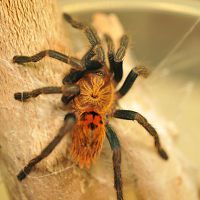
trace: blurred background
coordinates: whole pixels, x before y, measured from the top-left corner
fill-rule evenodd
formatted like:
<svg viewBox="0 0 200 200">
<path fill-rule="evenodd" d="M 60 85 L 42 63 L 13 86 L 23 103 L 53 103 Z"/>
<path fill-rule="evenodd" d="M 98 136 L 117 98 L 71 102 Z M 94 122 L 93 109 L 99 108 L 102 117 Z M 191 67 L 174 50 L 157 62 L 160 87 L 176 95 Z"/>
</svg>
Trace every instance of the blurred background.
<svg viewBox="0 0 200 200">
<path fill-rule="evenodd" d="M 131 39 L 130 50 L 133 57 L 137 62 L 149 66 L 153 71 L 150 77 L 145 82 L 146 87 L 150 95 L 151 99 L 157 110 L 167 121 L 172 121 L 176 126 L 177 133 L 176 142 L 180 150 L 190 160 L 191 164 L 196 166 L 198 179 L 200 180 L 200 158 L 199 153 L 200 133 L 199 135 L 200 103 L 200 0 L 165 0 L 126 0 L 120 1 L 116 0 L 82 1 L 59 0 L 63 10 L 84 21 L 89 22 L 93 14 L 97 12 L 112 13 L 116 14 L 119 18 Z M 0 179 L 0 200 L 8 200 L 5 187 Z"/>
</svg>

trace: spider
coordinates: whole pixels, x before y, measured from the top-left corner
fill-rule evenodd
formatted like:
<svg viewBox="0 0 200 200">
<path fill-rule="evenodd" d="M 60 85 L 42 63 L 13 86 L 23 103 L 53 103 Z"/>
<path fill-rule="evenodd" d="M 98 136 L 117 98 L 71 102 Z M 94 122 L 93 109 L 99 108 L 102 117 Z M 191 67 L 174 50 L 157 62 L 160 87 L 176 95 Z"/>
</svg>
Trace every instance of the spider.
<svg viewBox="0 0 200 200">
<path fill-rule="evenodd" d="M 131 88 L 138 76 L 142 76 L 147 77 L 148 73 L 147 69 L 141 66 L 133 68 L 129 73 L 124 82 L 119 90 L 114 89 L 121 80 L 123 75 L 123 60 L 128 44 L 128 39 L 127 35 L 123 35 L 120 40 L 120 45 L 116 52 L 110 35 L 105 35 L 105 40 L 107 45 L 109 68 L 105 60 L 105 53 L 102 47 L 101 41 L 96 31 L 93 27 L 86 25 L 75 20 L 69 15 L 65 13 L 63 18 L 73 27 L 82 30 L 85 34 L 91 46 L 89 50 L 85 54 L 81 60 L 74 57 L 70 57 L 54 50 L 44 50 L 32 56 L 14 56 L 13 62 L 20 64 L 31 62 L 36 62 L 47 56 L 59 60 L 72 66 L 70 73 L 65 76 L 60 87 L 54 86 L 40 88 L 27 92 L 14 93 L 14 98 L 19 101 L 24 101 L 30 98 L 34 98 L 42 94 L 54 94 L 58 93 L 63 95 L 61 99 L 64 105 L 69 105 L 71 109 L 71 113 L 66 114 L 63 125 L 60 129 L 58 133 L 48 145 L 43 149 L 39 155 L 34 158 L 21 170 L 17 176 L 18 180 L 21 181 L 31 172 L 34 166 L 49 155 L 59 143 L 67 133 L 71 132 L 72 137 L 71 152 L 71 157 L 74 162 L 78 164 L 80 168 L 86 167 L 89 168 L 92 162 L 100 153 L 104 139 L 106 136 L 110 144 L 113 155 L 114 185 L 116 192 L 117 200 L 123 200 L 123 195 L 121 171 L 121 150 L 119 141 L 116 133 L 109 123 L 111 117 L 127 120 L 137 121 L 154 138 L 155 146 L 160 157 L 167 161 L 168 155 L 162 147 L 157 132 L 140 113 L 129 110 L 121 110 L 117 109 L 117 101 L 124 96 Z"/>
</svg>

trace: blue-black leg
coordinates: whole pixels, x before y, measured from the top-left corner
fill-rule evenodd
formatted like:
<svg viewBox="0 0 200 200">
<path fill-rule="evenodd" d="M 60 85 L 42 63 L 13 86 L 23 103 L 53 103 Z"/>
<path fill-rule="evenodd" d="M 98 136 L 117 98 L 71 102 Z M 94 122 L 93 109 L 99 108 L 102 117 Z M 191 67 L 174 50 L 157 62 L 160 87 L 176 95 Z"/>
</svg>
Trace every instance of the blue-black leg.
<svg viewBox="0 0 200 200">
<path fill-rule="evenodd" d="M 80 71 L 72 71 L 64 77 L 63 81 L 62 82 L 63 84 L 70 83 L 76 83 L 79 79 L 83 77 L 86 71 L 84 70 Z"/>
<path fill-rule="evenodd" d="M 109 55 L 109 61 L 111 72 L 115 73 L 114 74 L 114 80 L 118 83 L 120 82 L 123 76 L 123 61 L 117 62 L 115 61 L 112 55 Z"/>
<path fill-rule="evenodd" d="M 107 44 L 108 50 L 108 56 L 110 68 L 110 71 L 114 73 L 114 79 L 117 83 L 120 82 L 123 76 L 123 59 L 125 55 L 127 47 L 128 47 L 128 39 L 127 35 L 123 35 L 120 40 L 120 46 L 115 53 L 113 41 L 111 37 L 109 35 L 105 34 L 105 39 Z"/>
<path fill-rule="evenodd" d="M 122 97 L 127 94 L 127 93 L 130 89 L 134 83 L 136 79 L 138 76 L 138 74 L 134 72 L 133 68 L 129 73 L 120 89 L 116 92 L 118 93 L 120 97 Z"/>
<path fill-rule="evenodd" d="M 168 158 L 168 156 L 165 150 L 162 148 L 158 134 L 154 127 L 149 123 L 145 117 L 144 117 L 139 113 L 134 111 L 128 110 L 116 110 L 113 116 L 116 118 L 118 118 L 128 120 L 135 120 L 142 126 L 143 126 L 150 135 L 153 136 L 155 144 L 155 146 L 159 154 L 162 159 L 167 160 Z"/>
<path fill-rule="evenodd" d="M 18 180 L 21 181 L 26 178 L 26 177 L 32 170 L 35 165 L 45 158 L 50 154 L 63 138 L 72 128 L 76 122 L 76 118 L 74 114 L 72 113 L 70 113 L 66 115 L 64 124 L 60 129 L 58 133 L 50 143 L 43 149 L 39 155 L 34 158 L 21 170 L 17 176 Z"/>
<path fill-rule="evenodd" d="M 115 59 L 116 55 L 115 54 L 115 50 L 112 38 L 108 35 L 106 34 L 104 35 L 107 45 L 108 51 L 107 55 L 108 54 L 109 65 L 110 67 L 110 72 L 114 73 L 114 80 L 118 83 L 122 79 L 123 73 L 123 64 L 122 60 L 118 60 L 118 63 Z"/>
<path fill-rule="evenodd" d="M 120 89 L 117 92 L 119 97 L 122 97 L 128 93 L 128 91 L 129 91 L 136 80 L 139 75 L 140 77 L 140 75 L 146 78 L 149 74 L 149 73 L 148 69 L 142 66 L 138 66 L 140 67 L 136 67 L 131 70 L 128 75 Z"/>
<path fill-rule="evenodd" d="M 73 70 L 68 74 L 65 76 L 62 82 L 64 83 L 62 84 L 69 83 L 75 83 L 81 78 L 85 75 L 85 73 L 91 72 L 99 69 L 103 67 L 103 65 L 97 61 L 95 60 L 89 60 L 88 62 L 87 60 L 87 65 L 86 65 L 84 70 L 78 70 L 80 71 Z"/>
<path fill-rule="evenodd" d="M 121 150 L 120 143 L 118 139 L 116 134 L 110 125 L 106 125 L 106 135 L 111 147 L 112 151 L 113 151 L 113 155 L 112 159 L 113 161 L 114 179 L 114 186 L 116 190 L 117 196 L 117 200 L 123 200 L 122 182 L 121 171 Z"/>
</svg>

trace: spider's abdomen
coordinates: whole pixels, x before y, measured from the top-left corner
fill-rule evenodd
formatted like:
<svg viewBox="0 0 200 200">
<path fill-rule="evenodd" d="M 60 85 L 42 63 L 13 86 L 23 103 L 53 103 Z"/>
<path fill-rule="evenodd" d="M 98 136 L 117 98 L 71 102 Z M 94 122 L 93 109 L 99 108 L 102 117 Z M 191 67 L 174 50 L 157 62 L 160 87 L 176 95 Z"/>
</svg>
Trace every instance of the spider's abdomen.
<svg viewBox="0 0 200 200">
<path fill-rule="evenodd" d="M 102 121 L 102 117 L 97 113 L 93 112 L 95 111 L 89 111 L 91 112 L 86 112 L 81 115 L 79 120 L 77 124 L 74 128 L 72 132 L 72 139 L 71 156 L 74 161 L 79 164 L 80 168 L 85 167 L 89 168 L 91 164 L 91 163 L 96 157 L 99 154 L 102 147 L 103 141 L 105 137 L 105 129 Z"/>
</svg>

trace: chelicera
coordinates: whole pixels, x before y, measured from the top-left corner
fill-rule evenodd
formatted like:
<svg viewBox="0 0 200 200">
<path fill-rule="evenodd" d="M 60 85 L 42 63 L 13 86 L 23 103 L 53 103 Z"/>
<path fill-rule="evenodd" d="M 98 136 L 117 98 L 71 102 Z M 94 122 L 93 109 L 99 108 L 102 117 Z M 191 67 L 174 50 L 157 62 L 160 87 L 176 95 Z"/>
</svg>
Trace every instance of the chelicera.
<svg viewBox="0 0 200 200">
<path fill-rule="evenodd" d="M 116 52 L 110 35 L 105 35 L 105 39 L 107 44 L 109 67 L 107 65 L 105 59 L 105 53 L 102 47 L 101 41 L 93 27 L 85 25 L 71 18 L 68 14 L 64 14 L 64 19 L 75 28 L 83 30 L 91 45 L 90 49 L 86 53 L 81 60 L 63 54 L 53 50 L 46 50 L 32 56 L 14 56 L 13 61 L 19 64 L 31 62 L 36 62 L 47 56 L 59 60 L 72 66 L 71 72 L 64 77 L 62 86 L 48 87 L 39 88 L 29 92 L 15 93 L 14 98 L 20 101 L 24 101 L 42 94 L 53 94 L 58 93 L 62 94 L 61 100 L 65 105 L 69 105 L 71 109 L 71 113 L 66 114 L 63 125 L 60 129 L 58 133 L 46 147 L 21 170 L 17 176 L 18 180 L 22 181 L 32 170 L 34 166 L 50 154 L 66 134 L 70 132 L 72 136 L 71 156 L 72 160 L 80 166 L 89 168 L 93 160 L 97 157 L 101 150 L 104 139 L 106 136 L 113 152 L 114 185 L 117 195 L 117 200 L 123 200 L 123 196 L 121 170 L 121 150 L 119 141 L 116 133 L 109 123 L 111 117 L 134 121 L 135 119 L 154 138 L 155 146 L 160 157 L 167 161 L 168 157 L 160 143 L 159 137 L 156 131 L 140 113 L 129 110 L 117 110 L 117 101 L 125 95 L 131 88 L 138 76 L 142 76 L 146 77 L 148 75 L 146 67 L 134 67 L 129 73 L 120 89 L 116 90 L 117 84 L 121 81 L 123 74 L 123 60 L 128 44 L 128 39 L 127 35 L 123 35 L 120 40 L 120 45 Z"/>
</svg>

